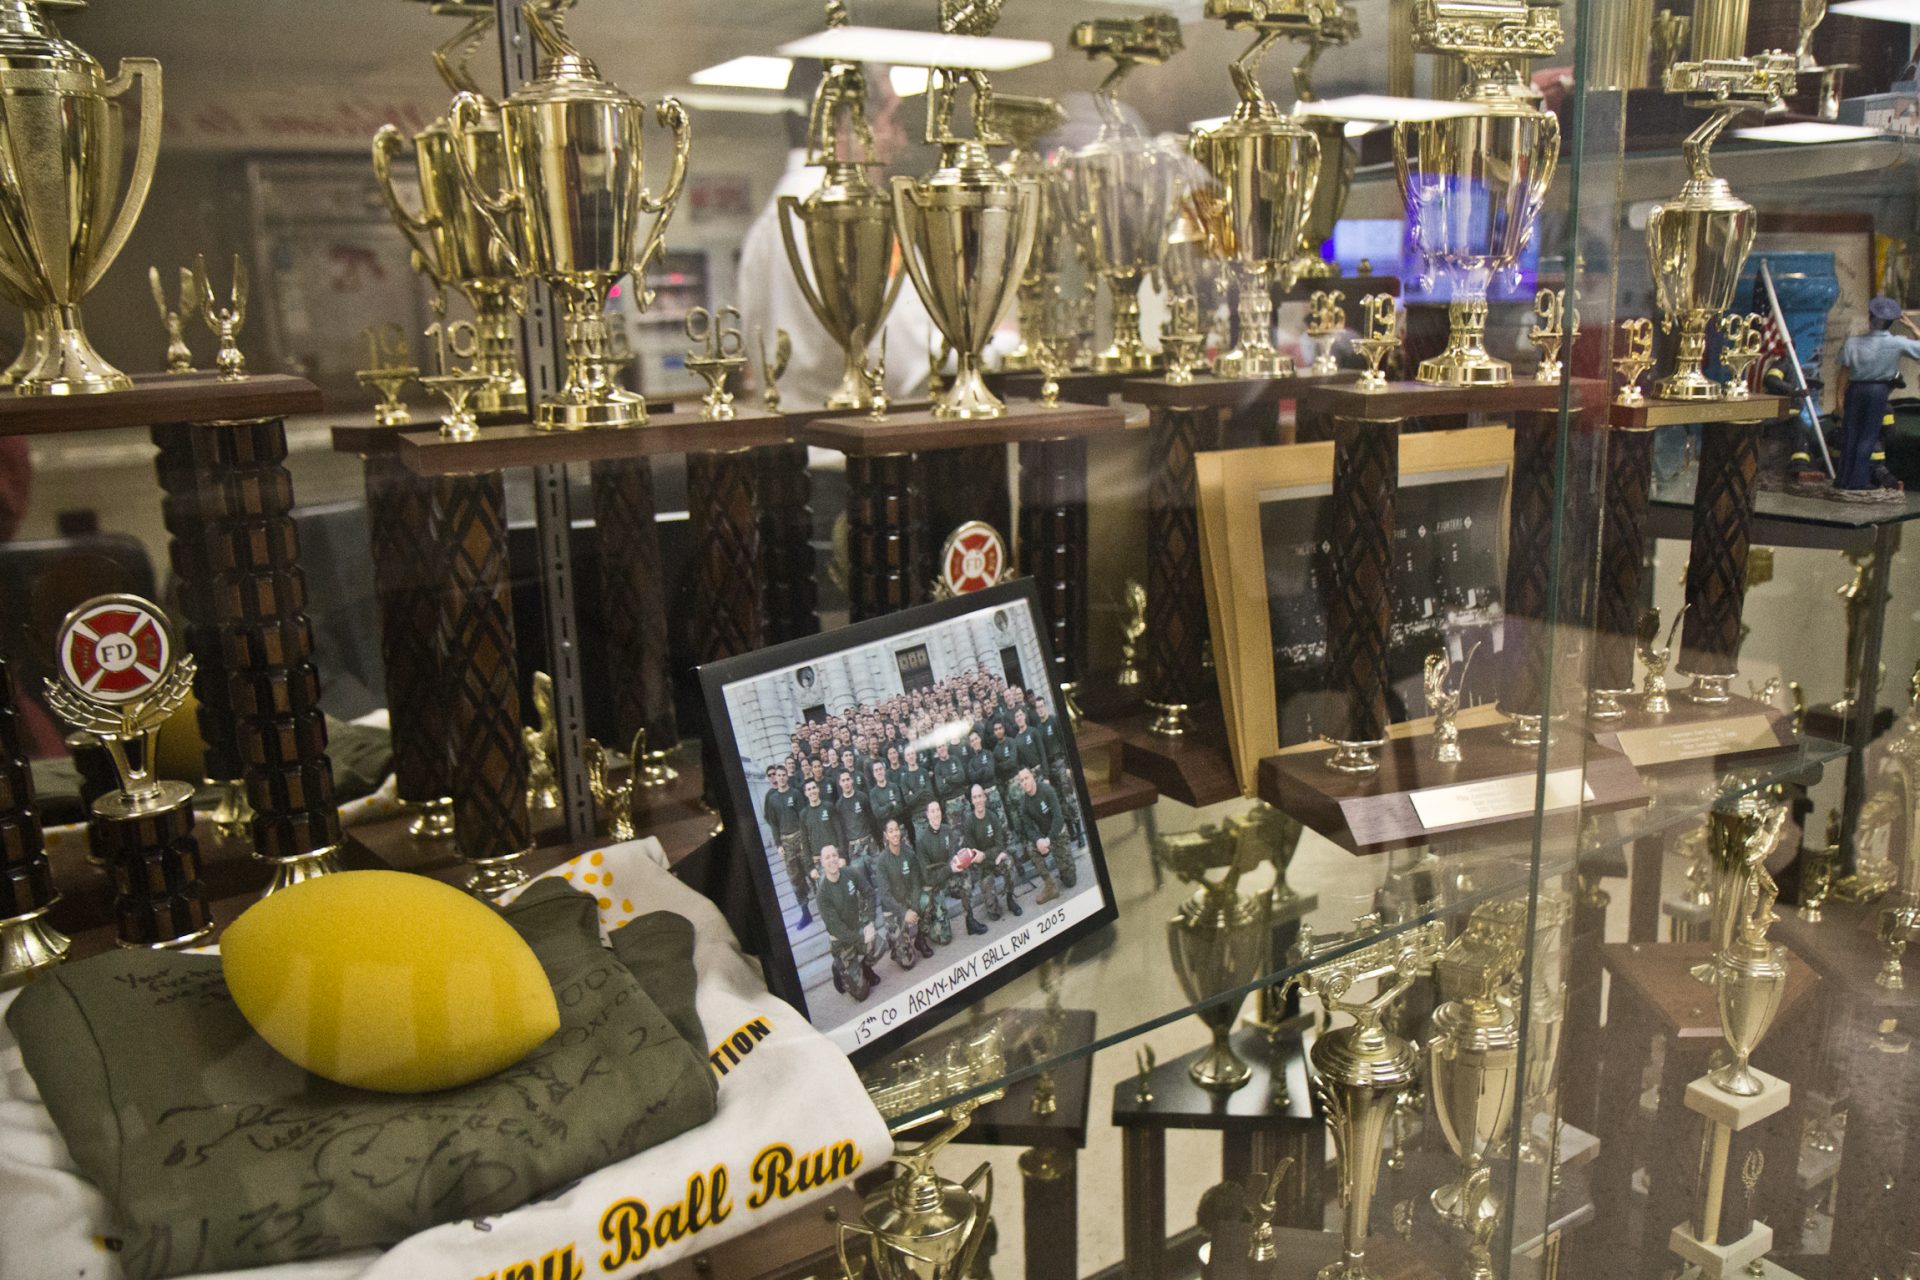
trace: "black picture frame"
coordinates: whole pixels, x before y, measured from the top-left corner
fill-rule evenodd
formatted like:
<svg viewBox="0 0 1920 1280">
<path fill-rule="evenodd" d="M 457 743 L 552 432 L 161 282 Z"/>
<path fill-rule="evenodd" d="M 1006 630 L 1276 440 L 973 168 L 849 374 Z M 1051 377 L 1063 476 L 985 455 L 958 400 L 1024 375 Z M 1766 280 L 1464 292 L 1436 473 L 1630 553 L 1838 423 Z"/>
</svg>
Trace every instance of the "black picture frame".
<svg viewBox="0 0 1920 1280">
<path fill-rule="evenodd" d="M 1071 731 L 1063 734 L 1093 875 L 1062 896 L 1060 908 L 1028 912 L 1015 927 L 941 968 L 928 968 L 929 979 L 998 945 L 1009 952 L 956 990 L 919 1010 L 902 1013 L 866 1033 L 842 1023 L 823 1027 L 809 1005 L 779 901 L 775 870 L 779 854 L 768 849 L 727 695 L 729 689 L 769 677 L 793 687 L 790 673 L 802 665 L 957 623 L 974 615 L 1004 610 L 1014 628 L 1024 622 L 1041 657 L 1050 705 L 1065 727 L 1066 705 L 1039 620 L 1037 591 L 1029 578 L 1010 582 L 699 667 L 697 671 L 725 781 L 733 828 L 730 856 L 745 859 L 756 906 L 766 921 L 767 950 L 761 958 L 769 988 L 840 1045 L 857 1066 L 874 1061 L 968 1008 L 1076 942 L 1116 921 L 1118 910 L 1081 761 Z M 1076 917 L 1044 930 L 1042 924 L 1071 907 Z M 1091 913 L 1078 900 L 1097 891 L 1098 901 Z M 1017 946 L 1010 941 L 1019 934 L 1027 935 Z"/>
</svg>

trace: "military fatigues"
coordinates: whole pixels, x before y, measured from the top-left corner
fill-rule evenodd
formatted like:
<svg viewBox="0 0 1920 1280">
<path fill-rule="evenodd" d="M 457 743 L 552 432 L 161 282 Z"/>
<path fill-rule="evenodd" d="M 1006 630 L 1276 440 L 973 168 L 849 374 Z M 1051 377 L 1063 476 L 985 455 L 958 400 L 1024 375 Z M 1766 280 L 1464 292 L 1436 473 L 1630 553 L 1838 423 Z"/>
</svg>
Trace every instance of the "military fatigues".
<svg viewBox="0 0 1920 1280">
<path fill-rule="evenodd" d="M 889 772 L 888 781 L 870 786 L 867 793 L 872 826 L 877 846 L 884 843 L 886 822 L 891 819 L 901 823 L 903 844 L 911 845 L 911 833 L 904 791 L 899 782 Z"/>
<path fill-rule="evenodd" d="M 835 811 L 845 844 L 843 852 L 869 886 L 878 886 L 876 859 L 878 842 L 872 821 L 869 799 L 856 788 L 852 795 L 842 795 L 836 798 Z"/>
<path fill-rule="evenodd" d="M 835 881 L 822 876 L 816 890 L 819 913 L 829 935 L 831 952 L 837 973 L 857 973 L 867 960 L 868 950 L 863 931 L 872 920 L 874 908 L 871 894 L 856 877 L 844 873 Z"/>
<path fill-rule="evenodd" d="M 816 805 L 802 805 L 799 812 L 799 825 L 803 846 L 809 866 L 809 873 L 817 867 L 820 851 L 831 844 L 845 854 L 845 841 L 834 806 L 830 801 L 824 800 Z"/>
<path fill-rule="evenodd" d="M 1045 874 L 1049 858 L 1063 884 L 1071 887 L 1077 878 L 1072 849 L 1066 828 L 1065 812 L 1058 793 L 1051 783 L 1037 779 L 1035 791 L 1029 795 L 1022 791 L 1019 798 L 1019 804 L 1033 852 L 1033 861 Z M 1036 843 L 1043 838 L 1049 841 L 1049 857 L 1042 858 Z"/>
<path fill-rule="evenodd" d="M 936 831 L 923 822 L 916 833 L 914 849 L 923 880 L 931 896 L 933 911 L 947 937 L 935 936 L 936 941 L 943 942 L 951 937 L 950 915 L 946 899 L 950 893 L 958 902 L 971 932 L 983 931 L 974 919 L 967 877 L 955 875 L 950 862 L 962 845 L 959 826 L 943 819 L 942 826 Z"/>
<path fill-rule="evenodd" d="M 804 847 L 800 818 L 803 802 L 799 794 L 790 787 L 785 790 L 773 789 L 767 793 L 763 802 L 763 815 L 768 825 L 773 842 L 780 850 L 797 904 L 805 911 L 811 886 L 810 875 L 810 861 Z"/>
<path fill-rule="evenodd" d="M 903 841 L 896 852 L 883 848 L 878 855 L 881 867 L 881 885 L 880 906 L 883 916 L 890 917 L 893 926 L 903 932 L 909 944 L 917 942 L 926 923 L 930 905 L 930 896 L 923 881 L 919 862 L 912 846 Z M 905 917 L 911 911 L 917 918 L 917 923 L 908 924 Z"/>
<path fill-rule="evenodd" d="M 1082 839 L 1082 815 L 1079 808 L 1078 793 L 1072 775 L 1067 737 L 1069 731 L 1061 717 L 1050 716 L 1033 724 L 1031 730 L 1043 749 L 1047 759 L 1047 776 L 1055 785 L 1066 811 L 1069 830 L 1076 844 Z"/>
<path fill-rule="evenodd" d="M 1017 915 L 1022 913 L 1014 897 L 1014 871 L 1012 863 L 1011 835 L 1005 818 L 989 806 L 984 818 L 969 811 L 964 827 L 964 843 L 983 855 L 983 859 L 969 868 L 968 885 L 974 900 L 983 902 L 991 918 L 1000 919 L 1002 899 L 1008 910 Z M 1008 861 L 1000 861 L 1004 854 Z"/>
<path fill-rule="evenodd" d="M 989 810 L 1004 816 L 1003 798 L 998 782 L 992 749 L 984 746 L 979 752 L 969 752 L 966 763 L 968 789 L 960 819 L 964 824 L 971 811 L 970 793 L 972 785 L 982 786 L 988 798 Z"/>
<path fill-rule="evenodd" d="M 903 768 L 896 777 L 903 796 L 906 814 L 910 822 L 910 829 L 906 834 L 911 837 L 926 825 L 926 806 L 934 799 L 932 777 L 925 769 L 917 768 L 909 769 Z"/>
</svg>

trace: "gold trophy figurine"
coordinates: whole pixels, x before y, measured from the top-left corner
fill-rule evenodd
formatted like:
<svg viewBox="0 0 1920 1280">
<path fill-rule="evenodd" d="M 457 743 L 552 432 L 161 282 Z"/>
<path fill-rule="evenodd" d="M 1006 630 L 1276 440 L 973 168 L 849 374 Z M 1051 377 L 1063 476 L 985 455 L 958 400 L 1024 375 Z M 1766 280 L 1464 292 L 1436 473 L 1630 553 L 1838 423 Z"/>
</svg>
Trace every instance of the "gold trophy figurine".
<svg viewBox="0 0 1920 1280">
<path fill-rule="evenodd" d="M 1156 12 L 1133 18 L 1107 18 L 1082 21 L 1071 30 L 1070 44 L 1092 57 L 1110 57 L 1115 65 L 1093 95 L 1102 122 L 1096 140 L 1073 152 L 1066 165 L 1078 223 L 1084 227 L 1091 253 L 1110 289 L 1112 342 L 1091 360 L 1096 372 L 1131 374 L 1150 372 L 1156 362 L 1141 338 L 1137 295 L 1143 279 L 1159 269 L 1181 183 L 1182 158 L 1176 148 L 1147 136 L 1123 114 L 1117 95 L 1120 83 L 1137 65 L 1160 65 L 1183 48 L 1179 20 Z"/>
<path fill-rule="evenodd" d="M 630 771 L 625 781 L 619 784 L 612 783 L 607 753 L 598 741 L 588 737 L 583 748 L 583 759 L 590 793 L 595 801 L 608 815 L 608 838 L 617 841 L 634 840 L 636 833 L 632 812 L 632 800 L 641 771 L 640 764 L 645 744 L 645 730 L 641 729 L 636 735 L 630 753 Z"/>
<path fill-rule="evenodd" d="M 1536 372 L 1536 382 L 1553 383 L 1561 380 L 1565 369 L 1559 357 L 1563 344 L 1569 352 L 1579 330 L 1578 312 L 1570 306 L 1565 289 L 1557 291 L 1543 288 L 1537 292 L 1534 307 L 1536 322 L 1529 332 L 1528 338 L 1541 352 L 1541 359 Z"/>
<path fill-rule="evenodd" d="M 1155 858 L 1196 889 L 1167 924 L 1170 953 L 1184 993 L 1212 1034 L 1212 1047 L 1189 1066 L 1188 1075 L 1201 1089 L 1224 1094 L 1238 1089 L 1251 1078 L 1251 1068 L 1233 1051 L 1230 1036 L 1245 994 L 1229 995 L 1254 982 L 1267 970 L 1271 956 L 1270 900 L 1266 894 L 1244 894 L 1237 889 L 1239 879 L 1259 861 L 1260 851 L 1255 842 L 1237 839 L 1233 833 L 1210 826 L 1181 836 L 1164 837 L 1154 843 Z M 1219 882 L 1208 881 L 1207 871 L 1225 871 Z"/>
<path fill-rule="evenodd" d="M 1787 979 L 1784 948 L 1767 942 L 1766 933 L 1776 918 L 1773 909 L 1779 891 L 1763 865 L 1755 864 L 1752 876 L 1742 885 L 1743 895 L 1735 916 L 1732 940 L 1718 956 L 1718 1001 L 1721 1027 L 1734 1059 L 1708 1075 L 1711 1082 L 1722 1091 L 1741 1097 L 1757 1096 L 1764 1086 L 1748 1064 L 1752 1053 L 1767 1033 L 1779 1009 Z"/>
<path fill-rule="evenodd" d="M 960 1183 L 944 1179 L 933 1169 L 933 1157 L 965 1129 L 975 1108 L 1000 1095 L 969 1099 L 948 1111 L 949 1123 L 932 1137 L 913 1148 L 897 1148 L 889 1162 L 901 1167 L 901 1173 L 866 1199 L 861 1224 L 840 1223 L 836 1247 L 844 1275 L 851 1280 L 870 1273 L 876 1280 L 955 1280 L 970 1275 L 989 1227 L 992 1204 L 992 1168 L 986 1161 Z M 858 1266 L 847 1250 L 850 1236 L 866 1237 L 865 1259 Z"/>
<path fill-rule="evenodd" d="M 927 311 L 959 359 L 956 377 L 932 402 L 936 417 L 963 419 L 1000 417 L 1006 407 L 984 382 L 980 353 L 1011 304 L 1023 278 L 1036 234 L 1039 192 L 1034 180 L 1008 177 L 989 162 L 985 146 L 1003 142 L 992 130 L 992 88 L 979 69 L 932 68 L 927 95 L 927 141 L 940 147 L 939 168 L 922 178 L 895 177 L 892 186 L 895 221 L 908 271 Z M 997 19 L 1001 3 L 976 0 L 941 0 L 941 30 L 947 34 L 986 35 Z M 953 116 L 960 82 L 971 87 L 973 137 L 955 134 Z"/>
<path fill-rule="evenodd" d="M 756 341 L 759 359 L 758 365 L 764 405 L 768 413 L 777 414 L 782 412 L 778 383 L 790 363 L 792 352 L 791 335 L 783 328 L 776 328 L 773 351 L 770 358 L 764 329 L 756 328 Z"/>
<path fill-rule="evenodd" d="M 1333 234 L 1344 207 L 1357 165 L 1357 153 L 1346 137 L 1346 119 L 1310 113 L 1309 105 L 1319 100 L 1312 76 L 1319 57 L 1327 48 L 1345 46 L 1360 35 L 1357 17 L 1351 5 L 1310 0 L 1293 6 L 1306 13 L 1317 13 L 1318 20 L 1288 33 L 1294 39 L 1306 42 L 1307 50 L 1292 70 L 1295 98 L 1292 117 L 1319 140 L 1320 146 L 1312 197 L 1307 203 L 1291 273 L 1296 280 L 1335 277 L 1339 267 L 1321 256 L 1321 247 Z"/>
<path fill-rule="evenodd" d="M 1147 596 L 1145 587 L 1136 580 L 1128 579 L 1123 586 L 1123 604 L 1125 615 L 1122 624 L 1121 662 L 1115 677 L 1116 685 L 1123 688 L 1137 687 L 1141 681 L 1138 660 L 1139 647 L 1146 633 Z"/>
<path fill-rule="evenodd" d="M 1344 948 L 1380 929 L 1377 915 L 1358 919 L 1351 935 L 1320 941 L 1304 923 L 1288 959 L 1313 965 L 1293 979 L 1303 991 L 1320 999 L 1329 1016 L 1348 1013 L 1354 1021 L 1320 1034 L 1310 1052 L 1315 1088 L 1327 1115 L 1340 1166 L 1343 1239 L 1341 1258 L 1318 1272 L 1319 1280 L 1372 1280 L 1364 1259 L 1370 1212 L 1377 1185 L 1387 1123 L 1400 1094 L 1417 1080 L 1419 1052 L 1414 1045 L 1382 1024 L 1389 1007 L 1438 959 L 1445 941 L 1443 926 L 1435 921 L 1362 946 L 1336 958 L 1314 965 L 1314 957 Z M 1374 996 L 1364 999 L 1350 998 L 1355 986 L 1377 983 Z"/>
<path fill-rule="evenodd" d="M 1680 330 L 1673 372 L 1654 384 L 1657 397 L 1695 401 L 1721 398 L 1723 388 L 1702 371 L 1709 329 L 1730 304 L 1756 232 L 1756 211 L 1711 171 L 1710 152 L 1715 139 L 1743 111 L 1770 112 L 1795 87 L 1795 56 L 1777 51 L 1745 56 L 1749 0 L 1701 0 L 1694 9 L 1691 60 L 1673 63 L 1662 78 L 1665 91 L 1713 114 L 1682 143 L 1689 177 L 1675 198 L 1653 208 L 1645 232 L 1664 331 Z"/>
<path fill-rule="evenodd" d="M 479 422 L 473 406 L 474 398 L 485 388 L 493 384 L 492 375 L 472 368 L 422 376 L 418 380 L 423 387 L 447 400 L 449 411 L 440 418 L 439 434 L 443 439 L 459 441 L 473 440 L 479 435 Z"/>
<path fill-rule="evenodd" d="M 1613 366 L 1623 379 L 1623 385 L 1614 398 L 1614 403 L 1624 406 L 1638 406 L 1646 401 L 1639 381 L 1654 364 L 1652 345 L 1653 335 L 1652 321 L 1644 316 L 1621 321 L 1620 327 L 1625 340 L 1624 353 L 1613 358 Z"/>
<path fill-rule="evenodd" d="M 701 413 L 702 420 L 727 421 L 735 419 L 734 397 L 727 389 L 728 379 L 746 363 L 738 308 L 728 305 L 715 314 L 704 307 L 694 307 L 685 315 L 684 328 L 687 338 L 700 346 L 699 352 L 690 351 L 685 358 L 686 367 L 707 382 Z"/>
<path fill-rule="evenodd" d="M 1843 92 L 1842 88 L 1846 71 L 1855 69 L 1856 64 L 1841 63 L 1829 65 L 1820 65 L 1811 48 L 1815 32 L 1827 15 L 1828 7 L 1827 0 L 1800 0 L 1798 34 L 1795 55 L 1796 70 L 1800 75 L 1819 75 L 1820 84 L 1815 111 L 1817 118 L 1824 120 L 1837 120 Z"/>
<path fill-rule="evenodd" d="M 1560 7 L 1521 0 L 1417 0 L 1413 7 L 1414 45 L 1420 51 L 1454 56 L 1466 65 L 1467 82 L 1458 94 L 1462 114 L 1396 125 L 1394 136 L 1395 159 L 1410 235 L 1426 263 L 1425 278 L 1443 277 L 1450 291 L 1447 350 L 1418 366 L 1417 381 L 1442 386 L 1506 386 L 1514 381 L 1510 364 L 1487 353 L 1484 343 L 1489 287 L 1513 275 L 1532 236 L 1557 164 L 1560 140 L 1556 117 L 1539 107 L 1539 96 L 1522 74 L 1526 60 L 1553 54 L 1561 42 Z"/>
<path fill-rule="evenodd" d="M 1483 1167 L 1489 1148 L 1509 1129 L 1519 1082 L 1520 1031 L 1515 1015 L 1497 997 L 1523 959 L 1522 936 L 1493 918 L 1477 914 L 1434 965 L 1436 984 L 1447 1000 L 1433 1011 L 1427 1045 L 1428 1086 L 1444 1138 L 1461 1165 L 1460 1180 L 1437 1187 L 1429 1196 L 1434 1210 L 1450 1225 L 1465 1230 L 1472 1220 L 1469 1182 Z"/>
<path fill-rule="evenodd" d="M 159 268 L 150 266 L 148 274 L 150 289 L 168 339 L 166 354 L 167 373 L 193 373 L 193 355 L 186 341 L 186 328 L 197 314 L 200 303 L 199 283 L 192 267 L 179 268 L 179 299 L 177 305 L 170 303 Z"/>
<path fill-rule="evenodd" d="M 11 370 L 17 395 L 73 395 L 130 389 L 132 381 L 98 354 L 84 332 L 79 306 L 123 249 L 148 195 L 162 135 L 161 67 L 151 58 L 127 58 L 111 81 L 94 58 L 61 36 L 40 4 L 17 0 L 0 7 L 0 92 L 8 106 L 0 121 L 0 145 L 7 159 L 0 167 L 0 275 L 6 282 L 0 292 L 27 314 L 28 343 Z M 114 211 L 123 164 L 124 94 L 138 88 L 139 128 L 130 176 Z"/>
<path fill-rule="evenodd" d="M 1723 398 L 1730 401 L 1746 400 L 1750 395 L 1749 380 L 1751 367 L 1760 360 L 1762 354 L 1763 318 L 1752 314 L 1743 315 L 1730 313 L 1719 317 L 1724 340 L 1721 350 L 1721 361 L 1728 366 L 1730 377 L 1724 385 Z"/>
<path fill-rule="evenodd" d="M 457 135 L 447 117 L 438 117 L 410 139 L 417 168 L 419 214 L 412 213 L 399 196 L 392 173 L 393 160 L 408 148 L 408 140 L 392 125 L 383 126 L 373 139 L 372 156 L 377 183 L 390 215 L 411 246 L 414 266 L 442 295 L 450 287 L 466 298 L 473 311 L 477 345 L 475 367 L 492 378 L 473 398 L 479 414 L 524 413 L 527 403 L 515 315 L 524 305 L 524 290 L 513 265 L 524 246 L 495 241 L 502 227 L 489 220 L 462 185 L 459 156 L 492 190 L 505 186 L 505 141 L 497 112 L 477 111 L 467 132 Z M 486 44 L 496 17 L 489 11 L 478 15 L 433 53 L 435 64 L 449 90 L 485 102 L 468 64 Z"/>
<path fill-rule="evenodd" d="M 1216 360 L 1216 372 L 1223 377 L 1275 378 L 1293 374 L 1292 360 L 1272 347 L 1272 285 L 1292 287 L 1302 227 L 1318 188 L 1322 141 L 1298 122 L 1282 114 L 1265 95 L 1257 79 L 1260 63 L 1280 37 L 1308 30 L 1321 20 L 1327 7 L 1309 0 L 1297 5 L 1270 5 L 1264 0 L 1207 0 L 1205 15 L 1224 20 L 1229 29 L 1245 28 L 1255 33 L 1255 42 L 1228 67 L 1240 102 L 1221 125 L 1189 135 L 1189 150 L 1204 172 L 1204 181 L 1188 196 L 1188 205 L 1206 233 L 1207 242 L 1232 268 L 1240 290 L 1238 343 Z"/>
<path fill-rule="evenodd" d="M 677 99 L 662 98 L 651 113 L 670 134 L 674 150 L 665 187 L 657 196 L 644 183 L 643 128 L 646 106 L 605 79 L 567 37 L 563 16 L 574 0 L 525 0 L 522 12 L 542 55 L 540 72 L 498 105 L 469 90 L 454 98 L 449 117 L 462 188 L 486 219 L 496 245 L 522 279 L 540 277 L 555 291 L 563 307 L 564 370 L 560 388 L 537 406 L 535 426 L 547 430 L 630 427 L 646 422 L 644 399 L 614 384 L 612 346 L 604 312 L 613 284 L 630 274 L 641 311 L 652 302 L 644 275 L 664 251 L 666 230 L 684 186 L 691 145 L 689 117 Z M 474 162 L 488 133 L 501 129 L 506 158 L 497 185 Z M 643 219 L 651 214 L 654 220 L 642 235 Z"/>
<path fill-rule="evenodd" d="M 557 719 L 554 706 L 553 680 L 545 671 L 534 671 L 531 683 L 536 725 L 523 727 L 521 731 L 528 760 L 528 803 L 532 812 L 551 812 L 560 808 L 561 796 L 555 765 L 557 749 Z"/>
<path fill-rule="evenodd" d="M 1641 711 L 1648 715 L 1666 715 L 1672 711 L 1666 674 L 1670 664 L 1675 640 L 1687 609 L 1684 605 L 1668 630 L 1665 645 L 1659 648 L 1653 647 L 1659 638 L 1661 618 L 1658 608 L 1646 609 L 1639 617 L 1636 635 L 1636 653 L 1646 670 L 1641 693 Z"/>
<path fill-rule="evenodd" d="M 1307 321 L 1304 330 L 1305 334 L 1315 340 L 1316 355 L 1308 371 L 1315 375 L 1333 375 L 1339 370 L 1334 348 L 1334 338 L 1346 329 L 1346 314 L 1339 295 L 1330 291 L 1315 291 L 1309 296 Z"/>
<path fill-rule="evenodd" d="M 868 169 L 877 165 L 871 128 L 866 115 L 867 84 L 858 63 L 829 63 L 810 107 L 807 163 L 824 168 L 820 186 L 803 197 L 782 196 L 778 202 L 778 219 L 790 268 L 815 318 L 846 351 L 846 369 L 839 385 L 825 402 L 828 409 L 866 409 L 872 405 L 866 378 L 866 342 L 879 334 L 905 275 L 893 267 L 897 237 L 889 197 L 868 178 Z M 829 4 L 828 26 L 846 26 L 844 5 Z"/>
<path fill-rule="evenodd" d="M 200 286 L 200 309 L 209 328 L 215 333 L 218 343 L 215 365 L 221 380 L 233 381 L 246 377 L 246 360 L 238 345 L 238 336 L 245 323 L 249 280 L 244 258 L 236 253 L 233 258 L 229 304 L 223 308 L 219 303 L 202 255 L 197 255 L 194 271 Z"/>
<path fill-rule="evenodd" d="M 1356 384 L 1361 391 L 1383 390 L 1388 384 L 1381 368 L 1382 363 L 1400 344 L 1395 297 L 1385 293 L 1365 296 L 1360 302 L 1360 316 L 1364 336 L 1354 338 L 1351 345 L 1366 361 L 1368 367 Z"/>
<path fill-rule="evenodd" d="M 1690 970 L 1695 979 L 1713 985 L 1722 980 L 1722 961 L 1739 939 L 1739 923 L 1753 913 L 1749 903 L 1753 884 L 1763 881 L 1771 884 L 1763 865 L 1779 842 L 1789 811 L 1782 803 L 1763 795 L 1750 793 L 1715 806 L 1710 812 L 1707 842 L 1709 892 L 1712 899 L 1710 938 L 1713 944 L 1713 959 Z"/>
<path fill-rule="evenodd" d="M 1424 662 L 1423 685 L 1427 709 L 1433 718 L 1431 757 L 1438 764 L 1458 764 L 1462 762 L 1457 721 L 1459 706 L 1473 658 L 1480 646 L 1476 641 L 1463 661 L 1457 680 L 1450 681 L 1451 659 L 1445 650 L 1429 655 Z"/>
</svg>

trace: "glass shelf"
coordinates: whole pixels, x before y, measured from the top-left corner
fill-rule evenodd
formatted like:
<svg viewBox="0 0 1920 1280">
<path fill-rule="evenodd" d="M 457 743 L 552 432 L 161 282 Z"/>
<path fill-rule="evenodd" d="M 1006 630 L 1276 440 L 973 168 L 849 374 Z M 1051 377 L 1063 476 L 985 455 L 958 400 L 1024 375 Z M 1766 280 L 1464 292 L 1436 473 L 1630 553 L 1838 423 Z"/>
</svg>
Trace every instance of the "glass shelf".
<svg viewBox="0 0 1920 1280">
<path fill-rule="evenodd" d="M 1533 883 L 1534 829 L 1523 825 L 1502 836 L 1456 836 L 1428 847 L 1359 858 L 1308 831 L 1297 849 L 1287 877 L 1299 900 L 1275 914 L 1275 950 L 1263 972 L 1239 986 L 1198 1001 L 1184 990 L 1169 951 L 1167 924 L 1196 887 L 1155 866 L 1154 841 L 1214 823 L 1248 808 L 1251 802 L 1234 801 L 1197 811 L 1164 799 L 1148 810 L 1107 820 L 1100 829 L 1120 914 L 1116 923 L 998 991 L 965 1017 L 929 1033 L 862 1073 L 871 1089 L 893 1086 L 946 1060 L 946 1052 L 998 1026 L 998 1058 L 964 1083 L 945 1088 L 924 1085 L 910 1105 L 882 1107 L 896 1124 L 913 1123 L 1134 1038 L 1215 1005 L 1241 1003 L 1261 989 L 1284 983 L 1310 966 L 1287 961 L 1285 950 L 1304 920 L 1323 941 L 1352 931 L 1357 918 L 1378 914 L 1378 923 L 1314 958 L 1315 965 L 1437 920 L 1458 918 L 1482 903 L 1527 892 Z M 1704 817 L 1718 800 L 1777 785 L 1817 780 L 1824 765 L 1847 755 L 1844 745 L 1803 737 L 1793 748 L 1718 768 L 1708 763 L 1651 777 L 1646 808 L 1592 816 L 1550 816 L 1539 828 L 1541 882 L 1570 873 L 1581 858 L 1680 829 Z M 1267 861 L 1240 882 L 1248 893 L 1272 888 L 1273 866 Z M 1068 1009 L 1092 1011 L 1092 1020 L 1049 1016 Z M 885 980 L 892 962 L 883 958 L 876 965 Z M 906 1069 L 916 1059 L 923 1071 Z"/>
</svg>

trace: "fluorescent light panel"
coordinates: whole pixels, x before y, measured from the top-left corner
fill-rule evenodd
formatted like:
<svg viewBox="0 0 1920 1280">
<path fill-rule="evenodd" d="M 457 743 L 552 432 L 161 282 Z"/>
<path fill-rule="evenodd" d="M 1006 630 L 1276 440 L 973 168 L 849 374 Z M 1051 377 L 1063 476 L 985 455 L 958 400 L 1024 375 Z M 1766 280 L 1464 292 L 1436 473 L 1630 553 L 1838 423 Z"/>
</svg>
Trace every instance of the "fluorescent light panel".
<svg viewBox="0 0 1920 1280">
<path fill-rule="evenodd" d="M 1836 14 L 1910 25 L 1920 25 L 1920 4 L 1912 0 L 1842 0 L 1831 5 L 1829 11 Z"/>
<path fill-rule="evenodd" d="M 1344 133 L 1347 138 L 1359 137 L 1387 126 L 1387 121 L 1367 119 L 1345 120 Z M 1190 122 L 1189 130 L 1196 133 L 1211 130 L 1225 123 L 1231 117 L 1219 116 Z"/>
<path fill-rule="evenodd" d="M 805 104 L 793 99 L 777 95 L 702 91 L 694 89 L 679 91 L 673 94 L 681 103 L 692 110 L 703 111 L 774 115 L 790 112 L 799 113 L 805 111 Z"/>
<path fill-rule="evenodd" d="M 1735 136 L 1747 139 L 1785 143 L 1806 144 L 1856 140 L 1881 136 L 1881 130 L 1861 126 L 1812 121 L 1803 121 L 1736 129 Z"/>
<path fill-rule="evenodd" d="M 929 87 L 930 73 L 927 68 L 908 66 L 892 66 L 888 70 L 890 84 L 897 97 L 906 98 L 926 93 Z"/>
<path fill-rule="evenodd" d="M 828 29 L 781 46 L 779 52 L 790 57 L 924 67 L 936 67 L 1004 71 L 1045 62 L 1053 56 L 1053 45 L 1046 41 L 952 35 L 941 33 L 855 26 Z"/>
<path fill-rule="evenodd" d="M 783 90 L 787 87 L 793 64 L 791 58 L 749 55 L 734 58 L 722 63 L 693 73 L 689 78 L 694 85 L 719 86 L 753 89 Z"/>
<path fill-rule="evenodd" d="M 1466 102 L 1407 98 L 1372 94 L 1357 94 L 1298 105 L 1301 114 L 1355 121 L 1411 122 L 1448 118 L 1478 114 L 1474 104 Z"/>
</svg>

